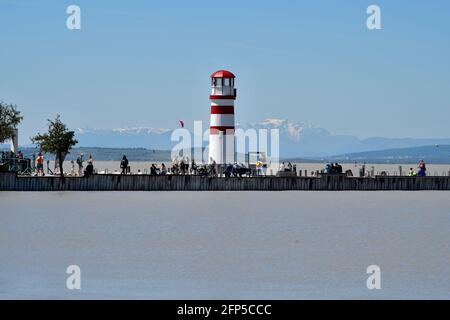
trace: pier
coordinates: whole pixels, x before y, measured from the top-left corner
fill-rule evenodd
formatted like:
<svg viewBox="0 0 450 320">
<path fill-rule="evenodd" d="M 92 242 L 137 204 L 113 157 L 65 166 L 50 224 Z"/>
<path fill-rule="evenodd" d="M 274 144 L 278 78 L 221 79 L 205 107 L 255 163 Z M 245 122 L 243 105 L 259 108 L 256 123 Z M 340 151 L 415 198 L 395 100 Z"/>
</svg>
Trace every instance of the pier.
<svg viewBox="0 0 450 320">
<path fill-rule="evenodd" d="M 48 176 L 41 177 L 19 176 L 14 172 L 0 173 L 0 191 L 286 191 L 290 190 L 303 191 L 397 191 L 450 190 L 450 177 L 444 176 L 413 177 L 397 176 L 353 177 L 347 177 L 343 175 L 323 175 L 316 177 L 302 177 L 298 176 L 290 177 L 263 176 L 259 177 L 231 177 L 227 178 L 221 177 L 206 177 L 194 175 L 134 175 L 96 174 L 86 177 L 65 177 L 63 181 L 62 177 Z"/>
</svg>

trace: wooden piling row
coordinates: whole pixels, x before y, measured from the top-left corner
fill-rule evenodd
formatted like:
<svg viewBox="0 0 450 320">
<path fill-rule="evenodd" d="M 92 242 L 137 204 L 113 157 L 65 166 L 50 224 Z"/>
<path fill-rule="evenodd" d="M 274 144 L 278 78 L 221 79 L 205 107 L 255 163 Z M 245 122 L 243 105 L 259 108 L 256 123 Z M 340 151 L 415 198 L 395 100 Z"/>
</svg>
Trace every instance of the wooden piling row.
<svg viewBox="0 0 450 320">
<path fill-rule="evenodd" d="M 227 178 L 205 177 L 190 175 L 182 176 L 120 175 L 110 174 L 94 175 L 87 177 L 67 177 L 63 180 L 59 177 L 38 177 L 18 176 L 14 173 L 0 173 L 0 191 L 278 191 L 293 190 L 316 191 L 378 191 L 399 190 L 408 191 L 431 190 L 450 190 L 450 177 L 445 176 L 433 177 L 414 177 L 390 176 L 370 178 L 350 177 L 339 175 L 325 175 L 318 177 L 307 176 L 295 177 L 245 177 L 241 178 L 235 177 Z"/>
</svg>

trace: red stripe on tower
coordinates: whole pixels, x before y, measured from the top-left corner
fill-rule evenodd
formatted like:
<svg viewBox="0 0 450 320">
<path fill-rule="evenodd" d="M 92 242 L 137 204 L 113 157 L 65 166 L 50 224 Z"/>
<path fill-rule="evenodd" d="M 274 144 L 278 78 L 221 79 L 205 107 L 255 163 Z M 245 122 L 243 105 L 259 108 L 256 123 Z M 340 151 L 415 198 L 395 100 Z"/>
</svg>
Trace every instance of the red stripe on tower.
<svg viewBox="0 0 450 320">
<path fill-rule="evenodd" d="M 235 126 L 211 126 L 210 129 L 210 134 L 230 133 L 234 133 Z"/>
<path fill-rule="evenodd" d="M 236 98 L 236 93 L 234 93 L 234 95 L 223 96 L 219 95 L 210 95 L 210 100 L 218 99 L 231 100 L 235 100 Z"/>
<path fill-rule="evenodd" d="M 212 105 L 211 108 L 211 114 L 234 114 L 234 106 L 224 106 Z"/>
</svg>

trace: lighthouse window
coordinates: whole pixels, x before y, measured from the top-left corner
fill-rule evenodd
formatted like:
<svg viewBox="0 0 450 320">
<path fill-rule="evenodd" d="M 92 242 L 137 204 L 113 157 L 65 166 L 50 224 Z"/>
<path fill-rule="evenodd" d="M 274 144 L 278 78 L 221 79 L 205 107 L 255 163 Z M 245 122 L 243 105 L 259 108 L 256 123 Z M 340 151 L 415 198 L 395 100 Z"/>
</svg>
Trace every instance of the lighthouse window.
<svg viewBox="0 0 450 320">
<path fill-rule="evenodd" d="M 224 86 L 230 86 L 230 79 L 228 78 L 224 78 Z"/>
<path fill-rule="evenodd" d="M 222 86 L 222 78 L 215 78 L 216 80 L 216 86 Z"/>
</svg>

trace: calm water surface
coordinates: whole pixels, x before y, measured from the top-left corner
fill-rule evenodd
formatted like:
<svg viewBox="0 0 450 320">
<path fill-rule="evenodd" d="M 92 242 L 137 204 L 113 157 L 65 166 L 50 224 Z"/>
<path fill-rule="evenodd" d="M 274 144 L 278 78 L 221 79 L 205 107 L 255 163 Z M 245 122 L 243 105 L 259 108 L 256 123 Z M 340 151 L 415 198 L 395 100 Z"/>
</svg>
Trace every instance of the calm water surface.
<svg viewBox="0 0 450 320">
<path fill-rule="evenodd" d="M 26 193 L 0 192 L 0 298 L 61 298 L 78 299 L 82 298 L 219 299 L 345 299 L 450 298 L 450 192 L 176 192 Z M 82 269 L 82 288 L 78 291 L 66 290 L 66 267 L 75 264 Z M 382 290 L 366 289 L 366 267 L 375 264 L 380 266 L 382 274 Z"/>
</svg>

